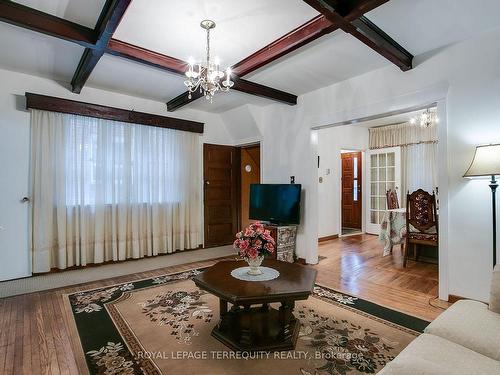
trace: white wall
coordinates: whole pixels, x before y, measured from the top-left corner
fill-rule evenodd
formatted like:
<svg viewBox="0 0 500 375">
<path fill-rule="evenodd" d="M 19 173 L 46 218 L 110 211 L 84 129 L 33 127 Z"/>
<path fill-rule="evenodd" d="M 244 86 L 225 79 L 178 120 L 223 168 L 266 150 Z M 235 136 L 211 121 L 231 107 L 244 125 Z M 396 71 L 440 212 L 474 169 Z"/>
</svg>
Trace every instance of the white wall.
<svg viewBox="0 0 500 375">
<path fill-rule="evenodd" d="M 168 112 L 164 103 L 157 102 L 86 87 L 80 95 L 73 94 L 61 84 L 47 79 L 0 69 L 0 232 L 0 280 L 30 276 L 28 205 L 19 203 L 21 198 L 28 195 L 30 147 L 30 115 L 25 109 L 24 93 L 30 92 L 117 107 L 175 117 L 180 117 L 205 123 L 205 133 L 200 139 L 200 148 L 203 142 L 219 144 L 232 144 L 233 140 L 228 133 L 219 115 L 191 110 L 185 110 L 173 113 Z"/>
<path fill-rule="evenodd" d="M 264 182 L 288 182 L 288 175 L 296 175 L 298 183 L 303 183 L 306 192 L 304 220 L 298 240 L 298 254 L 312 263 L 317 262 L 318 212 L 318 193 L 314 160 L 317 153 L 312 128 L 429 103 L 439 100 L 440 134 L 439 168 L 440 172 L 440 233 L 440 296 L 446 299 L 448 293 L 487 301 L 491 274 L 491 195 L 486 181 L 468 181 L 461 177 L 471 160 L 475 145 L 500 141 L 500 48 L 496 48 L 500 37 L 500 28 L 473 39 L 435 51 L 425 56 L 417 56 L 415 69 L 404 73 L 393 65 L 301 96 L 297 106 L 291 107 L 275 104 L 258 110 L 257 124 L 263 137 L 264 167 Z"/>
<path fill-rule="evenodd" d="M 340 212 L 341 196 L 340 190 L 341 178 L 341 150 L 351 150 L 364 151 L 368 149 L 369 132 L 368 128 L 351 125 L 346 125 L 322 129 L 318 131 L 318 154 L 320 157 L 320 165 L 318 171 L 318 176 L 322 178 L 323 182 L 318 184 L 318 198 L 319 202 L 318 209 L 319 216 L 318 227 L 318 237 L 324 237 L 339 234 L 341 216 Z M 327 170 L 331 171 L 327 175 Z"/>
</svg>

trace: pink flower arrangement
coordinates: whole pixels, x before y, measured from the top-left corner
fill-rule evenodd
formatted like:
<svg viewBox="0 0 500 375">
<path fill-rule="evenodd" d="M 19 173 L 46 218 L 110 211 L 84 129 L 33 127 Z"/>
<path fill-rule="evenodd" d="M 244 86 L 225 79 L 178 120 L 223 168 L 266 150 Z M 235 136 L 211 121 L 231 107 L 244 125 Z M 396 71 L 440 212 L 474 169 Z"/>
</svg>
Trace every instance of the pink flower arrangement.
<svg viewBox="0 0 500 375">
<path fill-rule="evenodd" d="M 275 242 L 271 235 L 269 230 L 266 230 L 261 222 L 257 222 L 252 224 L 242 231 L 236 234 L 236 239 L 233 244 L 234 248 L 238 250 L 239 255 L 243 258 L 254 259 L 260 256 L 269 255 L 275 252 Z"/>
</svg>

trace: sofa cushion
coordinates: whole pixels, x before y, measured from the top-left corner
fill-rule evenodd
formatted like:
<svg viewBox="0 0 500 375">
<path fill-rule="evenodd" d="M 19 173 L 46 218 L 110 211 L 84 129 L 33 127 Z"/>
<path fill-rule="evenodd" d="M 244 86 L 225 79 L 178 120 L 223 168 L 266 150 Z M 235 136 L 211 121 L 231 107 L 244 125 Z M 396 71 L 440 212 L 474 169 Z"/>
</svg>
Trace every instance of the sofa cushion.
<svg viewBox="0 0 500 375">
<path fill-rule="evenodd" d="M 500 314 L 500 265 L 496 265 L 493 272 L 490 291 L 490 298 L 489 309 L 494 312 Z"/>
<path fill-rule="evenodd" d="M 500 362 L 500 315 L 489 310 L 487 305 L 480 302 L 468 300 L 461 300 L 454 304 L 444 312 L 425 329 L 425 333 L 436 335 L 496 360 Z"/>
<path fill-rule="evenodd" d="M 382 375 L 473 375 L 485 375 L 500 374 L 500 364 L 499 362 L 444 339 L 437 336 L 426 334 L 422 334 L 407 347 L 392 361 L 383 369 L 377 374 Z"/>
</svg>

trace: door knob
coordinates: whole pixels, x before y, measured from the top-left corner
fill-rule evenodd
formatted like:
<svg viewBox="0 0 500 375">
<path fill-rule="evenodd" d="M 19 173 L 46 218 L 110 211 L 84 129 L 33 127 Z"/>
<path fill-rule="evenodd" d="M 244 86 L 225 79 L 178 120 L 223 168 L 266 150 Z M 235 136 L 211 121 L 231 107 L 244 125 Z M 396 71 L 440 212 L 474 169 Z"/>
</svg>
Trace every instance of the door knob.
<svg viewBox="0 0 500 375">
<path fill-rule="evenodd" d="M 23 203 L 29 203 L 30 201 L 31 200 L 27 197 L 23 197 L 20 202 Z"/>
<path fill-rule="evenodd" d="M 206 181 L 205 182 L 206 185 L 210 185 L 210 183 L 208 180 Z"/>
</svg>

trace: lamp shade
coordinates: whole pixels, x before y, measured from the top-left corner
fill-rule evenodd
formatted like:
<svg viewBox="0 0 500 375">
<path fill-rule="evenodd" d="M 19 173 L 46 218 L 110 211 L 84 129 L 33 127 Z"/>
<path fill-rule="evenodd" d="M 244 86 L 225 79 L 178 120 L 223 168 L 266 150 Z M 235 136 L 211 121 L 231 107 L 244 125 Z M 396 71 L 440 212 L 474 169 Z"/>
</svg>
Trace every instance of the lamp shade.
<svg viewBox="0 0 500 375">
<path fill-rule="evenodd" d="M 500 175 L 500 144 L 495 144 L 493 145 L 477 146 L 475 152 L 474 157 L 467 171 L 465 172 L 464 177 L 480 177 L 485 176 Z"/>
</svg>

